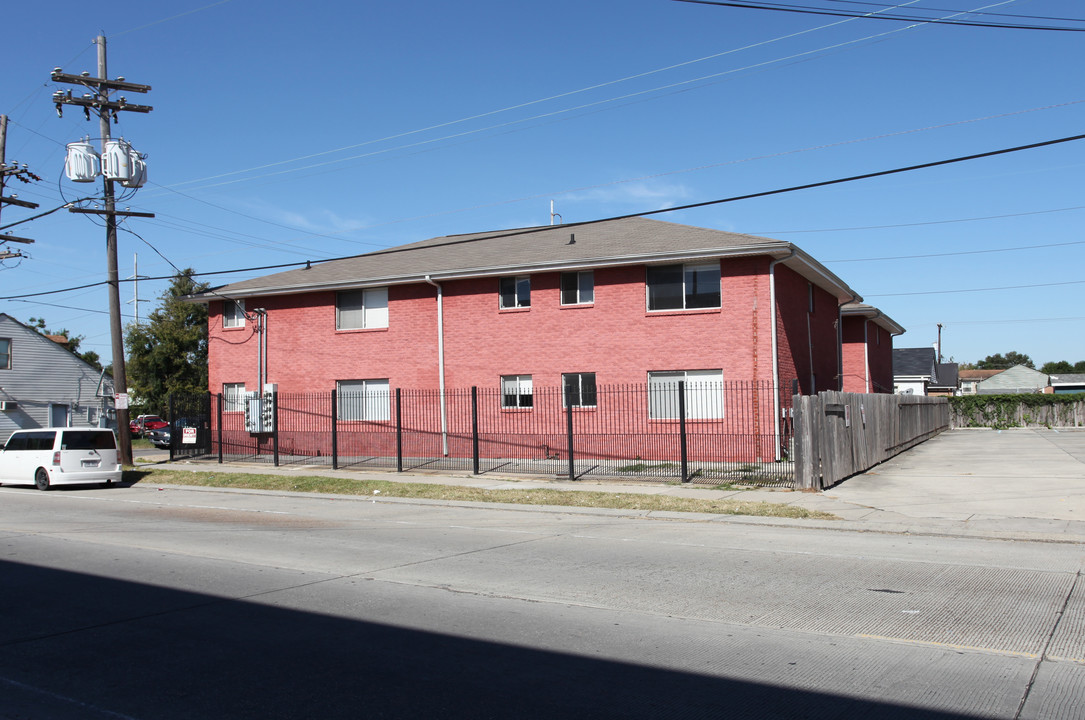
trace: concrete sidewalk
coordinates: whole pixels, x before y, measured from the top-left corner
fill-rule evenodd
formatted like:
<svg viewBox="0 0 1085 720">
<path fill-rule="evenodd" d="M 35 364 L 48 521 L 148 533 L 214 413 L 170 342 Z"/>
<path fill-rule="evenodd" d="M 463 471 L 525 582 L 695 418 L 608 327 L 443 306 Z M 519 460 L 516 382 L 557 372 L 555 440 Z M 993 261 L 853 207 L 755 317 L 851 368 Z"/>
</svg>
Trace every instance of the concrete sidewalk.
<svg viewBox="0 0 1085 720">
<path fill-rule="evenodd" d="M 930 534 L 1063 542 L 1085 542 L 1085 430 L 1014 429 L 1005 431 L 953 429 L 862 474 L 853 477 L 819 494 L 782 490 L 719 490 L 701 486 L 653 483 L 577 481 L 508 476 L 335 471 L 325 467 L 252 464 L 179 461 L 168 465 L 172 469 L 207 470 L 209 465 L 226 471 L 290 475 L 311 475 L 469 486 L 490 489 L 525 489 L 540 488 L 771 502 L 831 513 L 841 520 L 827 521 L 735 516 L 704 515 L 697 518 L 738 522 L 895 533 Z"/>
</svg>

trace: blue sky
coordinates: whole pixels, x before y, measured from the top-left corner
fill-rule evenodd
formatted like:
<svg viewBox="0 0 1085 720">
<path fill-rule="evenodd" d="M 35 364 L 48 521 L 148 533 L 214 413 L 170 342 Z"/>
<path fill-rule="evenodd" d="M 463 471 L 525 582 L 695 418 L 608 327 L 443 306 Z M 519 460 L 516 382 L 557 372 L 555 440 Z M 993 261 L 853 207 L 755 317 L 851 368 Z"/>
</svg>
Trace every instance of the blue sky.
<svg viewBox="0 0 1085 720">
<path fill-rule="evenodd" d="M 730 8 L 661 0 L 557 0 L 544 4 L 498 1 L 379 3 L 334 0 L 300 3 L 246 0 L 86 3 L 58 0 L 47 5 L 20 3 L 5 8 L 5 66 L 0 92 L 0 112 L 9 115 L 7 158 L 29 165 L 43 182 L 6 188 L 48 210 L 89 190 L 63 179 L 64 144 L 99 132 L 75 107 L 56 116 L 50 70 L 95 72 L 95 35 L 106 35 L 110 76 L 153 86 L 148 96 L 129 94 L 129 101 L 155 106 L 151 114 L 124 113 L 112 130 L 147 155 L 150 182 L 123 206 L 158 217 L 129 220 L 119 238 L 121 277 L 131 276 L 137 252 L 140 276 L 168 276 L 175 266 L 211 272 L 345 256 L 440 235 L 548 224 L 551 200 L 566 223 L 652 210 L 867 173 L 1080 134 L 1085 126 L 1085 93 L 1080 82 L 1085 33 L 945 26 Z M 933 169 L 654 216 L 658 219 L 777 238 L 796 243 L 907 329 L 895 347 L 931 346 L 942 323 L 943 355 L 963 363 L 1016 349 L 1037 361 L 1085 359 L 1084 140 Z M 0 297 L 67 289 L 105 280 L 105 232 L 89 218 L 62 211 L 8 230 L 38 241 L 0 267 Z M 86 337 L 83 346 L 110 360 L 106 289 L 94 288 L 0 301 L 0 310 L 24 321 L 33 316 Z M 968 9 L 1002 15 L 964 15 L 961 19 L 1085 28 L 1085 7 L 1073 0 L 918 0 L 892 11 L 942 18 Z M 138 284 L 144 318 L 168 283 L 148 280 Z M 880 6 L 828 0 L 804 0 L 804 6 L 874 12 Z M 215 285 L 266 273 L 253 272 L 203 277 Z M 134 319 L 133 287 L 122 287 L 126 322 Z M 35 213 L 7 206 L 0 226 Z M 1055 22 L 1005 15 L 1055 17 Z"/>
</svg>

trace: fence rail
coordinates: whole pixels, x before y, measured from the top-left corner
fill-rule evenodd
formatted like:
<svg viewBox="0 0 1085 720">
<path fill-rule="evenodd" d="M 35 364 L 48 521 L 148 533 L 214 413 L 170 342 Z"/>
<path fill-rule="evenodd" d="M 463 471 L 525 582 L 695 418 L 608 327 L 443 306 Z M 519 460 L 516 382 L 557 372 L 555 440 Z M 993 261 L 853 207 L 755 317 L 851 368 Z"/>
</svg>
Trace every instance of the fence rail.
<svg viewBox="0 0 1085 720">
<path fill-rule="evenodd" d="M 518 395 L 491 388 L 440 390 L 395 389 L 381 393 L 278 393 L 262 407 L 269 426 L 254 428 L 252 417 L 217 395 L 210 395 L 208 455 L 223 462 L 240 460 L 284 464 L 326 465 L 333 468 L 393 468 L 399 471 L 425 469 L 487 473 L 524 473 L 571 477 L 630 477 L 713 484 L 730 483 L 791 486 L 793 474 L 790 394 L 784 394 L 778 418 L 773 383 L 747 382 L 601 386 L 573 395 L 565 388 L 537 387 Z"/>
<path fill-rule="evenodd" d="M 795 396 L 796 457 L 795 486 L 801 489 L 824 489 L 852 475 L 866 470 L 949 428 L 949 405 L 945 398 L 906 395 L 845 393 L 829 391 L 813 396 Z"/>
</svg>

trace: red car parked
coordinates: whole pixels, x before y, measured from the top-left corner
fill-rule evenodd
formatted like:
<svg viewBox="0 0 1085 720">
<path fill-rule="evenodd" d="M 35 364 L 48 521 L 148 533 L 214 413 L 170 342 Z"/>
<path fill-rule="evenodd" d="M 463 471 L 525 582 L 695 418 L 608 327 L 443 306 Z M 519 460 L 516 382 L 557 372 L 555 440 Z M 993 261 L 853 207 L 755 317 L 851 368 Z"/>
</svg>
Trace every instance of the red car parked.
<svg viewBox="0 0 1085 720">
<path fill-rule="evenodd" d="M 130 421 L 130 430 L 132 437 L 140 437 L 147 431 L 168 427 L 168 423 L 160 417 L 156 415 L 140 415 L 135 419 Z"/>
</svg>

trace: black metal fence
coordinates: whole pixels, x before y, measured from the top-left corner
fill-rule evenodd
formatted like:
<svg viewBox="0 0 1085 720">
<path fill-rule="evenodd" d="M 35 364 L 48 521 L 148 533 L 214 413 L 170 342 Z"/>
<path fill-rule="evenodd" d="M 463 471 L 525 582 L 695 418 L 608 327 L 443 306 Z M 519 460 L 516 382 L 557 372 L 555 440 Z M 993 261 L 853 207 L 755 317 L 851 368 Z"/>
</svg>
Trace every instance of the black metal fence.
<svg viewBox="0 0 1085 720">
<path fill-rule="evenodd" d="M 532 388 L 514 395 L 496 388 L 437 390 L 398 389 L 364 393 L 283 393 L 239 399 L 210 394 L 206 454 L 223 462 L 240 461 L 329 466 L 333 468 L 458 471 L 475 473 L 523 473 L 575 478 L 633 478 L 702 483 L 791 486 L 793 475 L 790 384 L 782 386 L 779 401 L 772 382 L 682 383 L 629 386 L 601 386 L 573 394 L 568 388 Z"/>
</svg>

